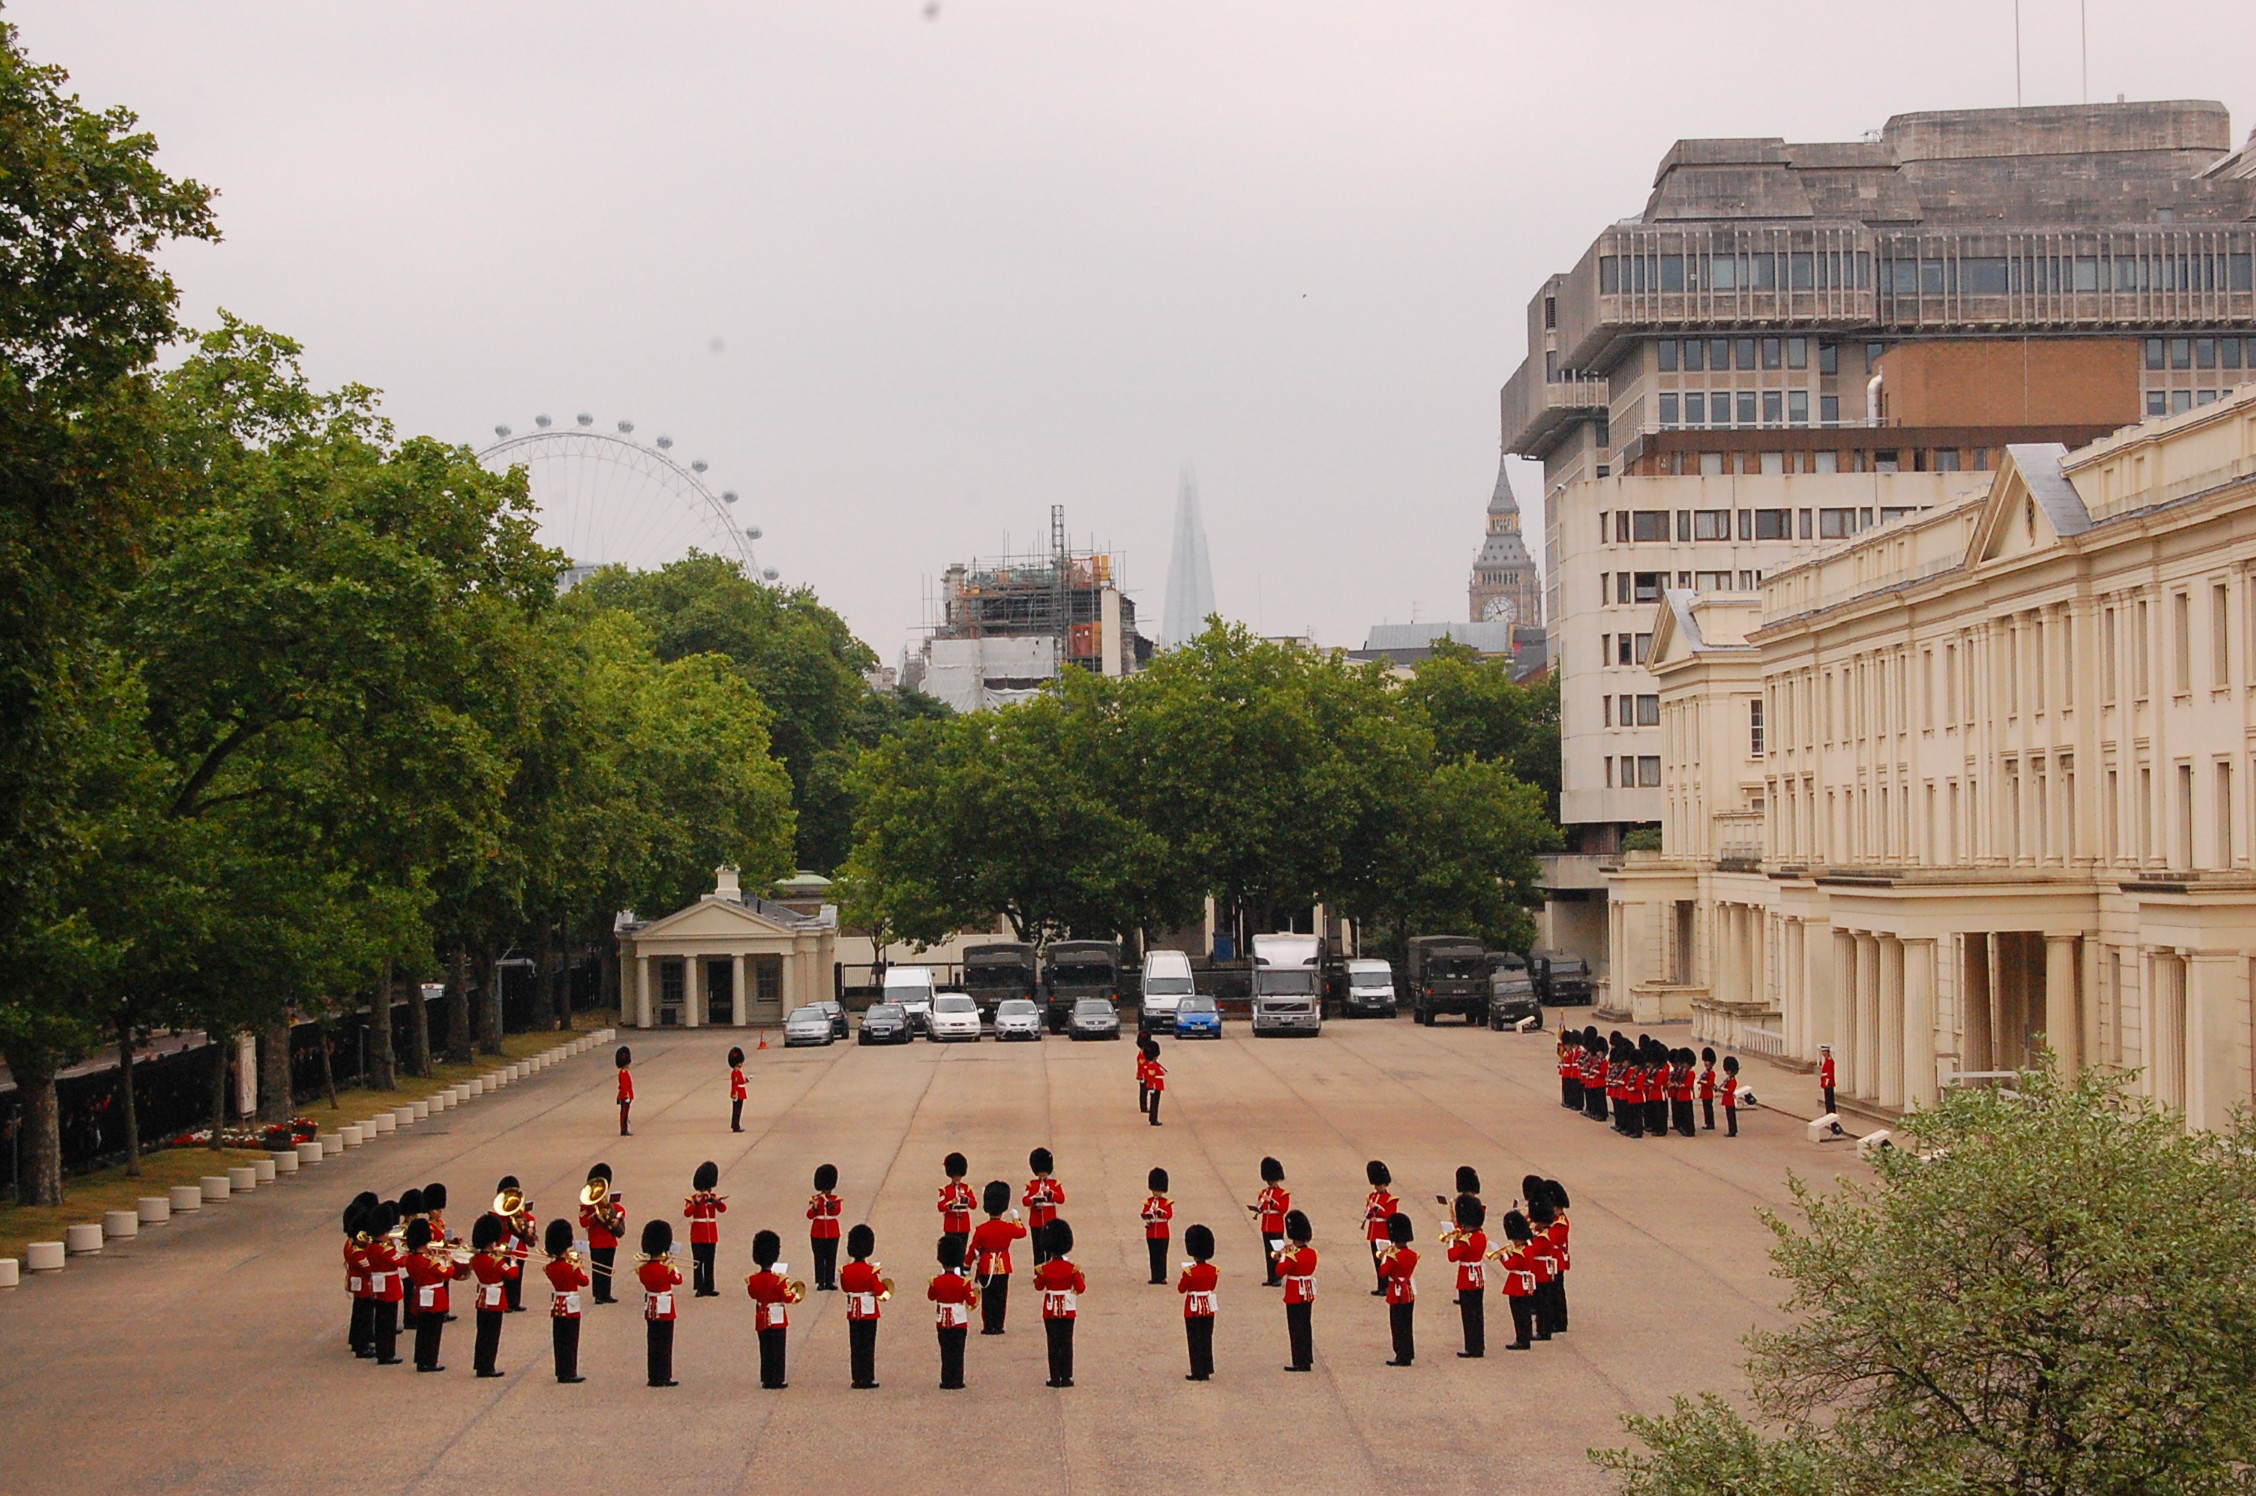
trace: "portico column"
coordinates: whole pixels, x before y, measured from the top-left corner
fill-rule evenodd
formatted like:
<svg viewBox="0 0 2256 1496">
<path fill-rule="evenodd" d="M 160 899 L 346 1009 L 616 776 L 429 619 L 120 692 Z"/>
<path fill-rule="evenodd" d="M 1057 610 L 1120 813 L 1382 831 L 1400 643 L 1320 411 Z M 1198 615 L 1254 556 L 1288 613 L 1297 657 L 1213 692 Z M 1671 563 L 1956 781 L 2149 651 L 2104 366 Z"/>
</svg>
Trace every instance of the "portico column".
<svg viewBox="0 0 2256 1496">
<path fill-rule="evenodd" d="M 750 1001 L 746 986 L 747 964 L 745 954 L 740 950 L 732 956 L 732 968 L 733 1020 L 736 1027 L 748 1026 Z"/>
<path fill-rule="evenodd" d="M 1845 1088 L 1853 1093 L 1854 1077 L 1852 1062 L 1855 1046 L 1856 983 L 1857 979 L 1856 940 L 1852 932 L 1836 928 L 1834 933 L 1833 991 L 1825 1009 L 1831 1032 L 1818 1035 L 1819 1043 L 1830 1043 L 1833 1048 L 1838 1072 L 1848 1084 Z"/>
<path fill-rule="evenodd" d="M 1877 1068 L 1877 1098 L 1882 1106 L 1900 1110 L 1904 1104 L 1905 1068 L 1905 952 L 1901 940 L 1891 934 L 1877 937 L 1878 975 L 1878 1015 L 1873 1046 Z"/>
<path fill-rule="evenodd" d="M 1911 939 L 1903 942 L 1904 982 L 1904 1039 L 1902 1048 L 1905 1086 L 1904 1105 L 1908 1108 L 1934 1104 L 1938 1097 L 1936 1039 L 1937 1017 L 1937 942 L 1933 939 Z"/>
<path fill-rule="evenodd" d="M 1856 934 L 1856 1007 L 1853 1064 L 1842 1067 L 1852 1073 L 1852 1094 L 1865 1099 L 1876 1099 L 1879 1088 L 1880 999 L 1879 986 L 1879 941 L 1870 931 Z"/>
<path fill-rule="evenodd" d="M 2214 1129 L 2229 1126 L 2235 1107 L 2248 1104 L 2251 1039 L 2247 963 L 2236 954 L 2193 953 L 2182 961 L 2185 1044 L 2185 1114 L 2189 1126 Z"/>
<path fill-rule="evenodd" d="M 785 1016 L 808 999 L 800 991 L 796 945 L 793 949 L 783 954 L 780 961 L 780 1003 Z"/>
<path fill-rule="evenodd" d="M 707 977 L 705 958 L 701 955 L 685 956 L 685 977 L 682 1021 L 685 1027 L 696 1028 L 702 1025 Z"/>
<path fill-rule="evenodd" d="M 1792 1056 L 1804 1053 L 1807 1039 L 1807 1026 L 1802 1015 L 1802 1005 L 1806 991 L 1806 976 L 1804 968 L 1805 930 L 1802 920 L 1795 917 L 1785 917 L 1782 922 L 1781 941 L 1782 959 L 1780 1003 L 1785 1051 Z"/>
<path fill-rule="evenodd" d="M 651 975 L 651 959 L 646 955 L 638 954 L 635 961 L 634 998 L 635 1026 L 644 1029 L 652 1028 L 654 1020 Z"/>
<path fill-rule="evenodd" d="M 2080 1066 L 2081 1021 L 2078 998 L 2077 935 L 2048 933 L 2045 937 L 2046 952 L 2045 1039 L 2055 1054 L 2057 1074 L 2064 1080 L 2073 1080 Z"/>
</svg>

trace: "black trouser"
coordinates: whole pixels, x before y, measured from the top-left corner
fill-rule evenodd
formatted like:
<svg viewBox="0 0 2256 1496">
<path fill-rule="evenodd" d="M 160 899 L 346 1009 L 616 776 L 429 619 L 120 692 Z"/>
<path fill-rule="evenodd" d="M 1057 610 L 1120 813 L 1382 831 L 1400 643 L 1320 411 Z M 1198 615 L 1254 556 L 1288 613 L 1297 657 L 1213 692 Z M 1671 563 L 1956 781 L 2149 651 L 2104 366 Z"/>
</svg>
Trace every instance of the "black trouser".
<svg viewBox="0 0 2256 1496">
<path fill-rule="evenodd" d="M 944 1389 L 959 1389 L 964 1387 L 965 1350 L 969 1326 L 938 1327 L 937 1333 L 940 1359 L 940 1387 Z"/>
<path fill-rule="evenodd" d="M 951 1232 L 943 1232 L 942 1243 L 951 1253 L 951 1266 L 964 1263 L 967 1259 L 969 1238 L 968 1232 Z"/>
<path fill-rule="evenodd" d="M 1738 1136 L 1737 1110 L 1736 1106 L 1726 1106 L 1725 1113 L 1728 1129 L 1728 1136 L 1734 1137 Z"/>
<path fill-rule="evenodd" d="M 1824 1111 L 1828 1114 L 1837 1113 L 1836 1094 L 1835 1088 L 1827 1085 L 1823 1090 Z"/>
<path fill-rule="evenodd" d="M 757 1332 L 760 1366 L 760 1384 L 763 1389 L 781 1389 L 787 1384 L 786 1352 L 787 1327 L 764 1328 Z"/>
<path fill-rule="evenodd" d="M 741 1119 L 743 1104 L 742 1099 L 732 1099 L 731 1128 L 732 1132 L 742 1132 Z"/>
<path fill-rule="evenodd" d="M 1194 1315 L 1185 1317 L 1185 1325 L 1191 1378 L 1203 1380 L 1210 1378 L 1214 1368 L 1213 1351 L 1214 1315 Z"/>
<path fill-rule="evenodd" d="M 552 1344 L 556 1377 L 559 1382 L 569 1382 L 578 1376 L 577 1368 L 581 1322 L 579 1315 L 552 1316 Z"/>
<path fill-rule="evenodd" d="M 397 1359 L 398 1301 L 372 1300 L 371 1325 L 372 1346 L 378 1361 L 392 1361 Z"/>
<path fill-rule="evenodd" d="M 1312 1302 L 1286 1303 L 1285 1308 L 1291 1364 L 1295 1368 L 1306 1369 L 1312 1366 L 1313 1350 L 1312 1323 Z"/>
<path fill-rule="evenodd" d="M 691 1247 L 693 1262 L 693 1293 L 697 1296 L 716 1296 L 715 1273 L 717 1250 L 717 1242 L 692 1242 Z"/>
<path fill-rule="evenodd" d="M 1603 1087 L 1588 1086 L 1584 1089 L 1587 1115 L 1595 1120 L 1606 1120 L 1608 1112 L 1608 1099 Z"/>
<path fill-rule="evenodd" d="M 1367 1246 L 1370 1253 L 1375 1276 L 1375 1293 L 1384 1293 L 1385 1279 L 1380 1248 L 1388 1243 L 1376 1241 L 1368 1241 Z"/>
<path fill-rule="evenodd" d="M 1713 1096 L 1701 1100 L 1704 1127 L 1708 1130 L 1713 1130 L 1715 1126 L 1715 1109 Z"/>
<path fill-rule="evenodd" d="M 611 1291 L 614 1266 L 617 1249 L 616 1245 L 591 1247 L 591 1255 L 594 1303 L 610 1303 L 616 1301 Z"/>
<path fill-rule="evenodd" d="M 1264 1286 L 1277 1286 L 1282 1282 L 1278 1272 L 1278 1259 L 1284 1240 L 1283 1235 L 1270 1235 L 1264 1234 L 1263 1241 L 1265 1260 L 1265 1275 Z"/>
<path fill-rule="evenodd" d="M 629 1116 L 632 1102 L 622 1100 L 618 1103 L 619 1117 L 619 1131 L 622 1136 L 629 1135 Z"/>
<path fill-rule="evenodd" d="M 1465 1354 L 1477 1357 L 1485 1354 L 1485 1306 L 1484 1291 L 1480 1289 L 1460 1289 L 1458 1295 Z"/>
<path fill-rule="evenodd" d="M 814 1262 L 815 1287 L 819 1290 L 829 1291 L 836 1289 L 836 1265 L 838 1250 L 838 1237 L 810 1237 L 810 1244 Z"/>
<path fill-rule="evenodd" d="M 672 1365 L 675 1321 L 668 1319 L 651 1319 L 646 1321 L 647 1378 L 650 1386 L 663 1386 L 673 1381 Z"/>
<path fill-rule="evenodd" d="M 1148 1107 L 1148 1113 L 1150 1124 L 1155 1126 L 1159 1124 L 1159 1115 L 1161 1103 L 1164 1095 L 1163 1091 L 1155 1090 L 1150 1093 Z"/>
<path fill-rule="evenodd" d="M 1147 1084 L 1139 1080 L 1139 1112 L 1149 1112 L 1151 1091 Z"/>
<path fill-rule="evenodd" d="M 1166 1280 L 1166 1264 L 1171 1238 L 1167 1236 L 1147 1237 L 1147 1246 L 1151 1284 L 1164 1284 Z"/>
<path fill-rule="evenodd" d="M 1553 1333 L 1564 1334 L 1568 1328 L 1568 1308 L 1564 1272 L 1562 1271 L 1552 1284 L 1553 1296 Z"/>
<path fill-rule="evenodd" d="M 1576 1079 L 1562 1077 L 1562 1106 L 1572 1109 L 1581 1110 L 1584 1100 L 1582 1083 Z"/>
<path fill-rule="evenodd" d="M 1390 1303 L 1388 1311 L 1395 1360 L 1404 1365 L 1413 1364 L 1415 1356 L 1414 1319 L 1415 1303 Z"/>
<path fill-rule="evenodd" d="M 1668 1101 L 1664 1098 L 1656 1100 L 1649 1100 L 1646 1105 L 1646 1130 L 1649 1135 L 1658 1136 L 1665 1136 L 1668 1130 Z"/>
<path fill-rule="evenodd" d="M 1685 1137 L 1693 1137 L 1696 1131 L 1692 1102 L 1688 1099 L 1671 1102 L 1676 1130 Z"/>
<path fill-rule="evenodd" d="M 873 1319 L 849 1319 L 850 1379 L 854 1387 L 868 1387 L 876 1385 L 875 1368 L 875 1352 L 879 1320 Z"/>
<path fill-rule="evenodd" d="M 1644 1109 L 1640 1103 L 1625 1101 L 1615 1107 L 1617 1129 L 1629 1138 L 1642 1137 Z"/>
<path fill-rule="evenodd" d="M 518 1312 L 522 1310 L 523 1276 L 523 1266 L 521 1262 L 504 1280 L 505 1305 L 509 1312 Z"/>
<path fill-rule="evenodd" d="M 414 1343 L 414 1361 L 417 1369 L 426 1371 L 439 1369 L 439 1357 L 445 1320 L 443 1315 L 423 1312 L 416 1317 Z"/>
<path fill-rule="evenodd" d="M 375 1300 L 356 1295 L 351 1302 L 348 1330 L 348 1346 L 356 1356 L 367 1355 L 371 1351 Z"/>
<path fill-rule="evenodd" d="M 1514 1328 L 1513 1348 L 1527 1348 L 1531 1342 L 1531 1333 L 1535 1320 L 1533 1296 L 1509 1296 L 1508 1301 Z"/>
<path fill-rule="evenodd" d="M 1004 1273 L 994 1275 L 982 1281 L 981 1292 L 982 1333 L 996 1335 L 1004 1334 L 1008 1296 L 1011 1274 Z"/>
<path fill-rule="evenodd" d="M 1552 1284 L 1538 1283 L 1533 1294 L 1524 1299 L 1513 1299 L 1514 1306 L 1524 1302 L 1528 1305 L 1531 1325 L 1536 1340 L 1549 1340 L 1552 1334 L 1552 1317 L 1551 1306 Z"/>
<path fill-rule="evenodd" d="M 480 1373 L 494 1373 L 497 1369 L 496 1363 L 505 1311 L 480 1307 L 475 1314 L 474 1369 Z"/>
<path fill-rule="evenodd" d="M 1075 1321 L 1072 1317 L 1045 1318 L 1045 1329 L 1050 1377 L 1053 1382 L 1071 1382 L 1073 1378 L 1073 1337 Z"/>
</svg>

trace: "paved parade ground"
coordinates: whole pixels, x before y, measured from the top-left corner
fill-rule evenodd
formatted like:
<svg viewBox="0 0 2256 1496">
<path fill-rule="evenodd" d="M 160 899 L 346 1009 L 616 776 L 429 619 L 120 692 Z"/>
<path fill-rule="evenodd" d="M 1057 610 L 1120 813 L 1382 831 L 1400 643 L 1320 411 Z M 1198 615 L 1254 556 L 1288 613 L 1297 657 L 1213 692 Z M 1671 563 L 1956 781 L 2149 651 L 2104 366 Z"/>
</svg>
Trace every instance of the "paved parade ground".
<svg viewBox="0 0 2256 1496">
<path fill-rule="evenodd" d="M 595 1052 L 238 1202 L 218 1204 L 0 1298 L 0 1404 L 9 1491 L 625 1492 L 986 1491 L 1032 1493 L 1606 1491 L 1584 1450 L 1624 1442 L 1617 1418 L 1700 1388 L 1738 1392 L 1742 1334 L 1777 1317 L 1758 1206 L 1784 1204 L 1788 1169 L 1829 1177 L 1847 1153 L 1812 1149 L 1790 1116 L 1746 1113 L 1741 1137 L 1629 1141 L 1558 1106 L 1552 1039 L 1401 1022 L 1328 1023 L 1321 1039 L 1170 1043 L 1163 1128 L 1137 1114 L 1130 1043 L 772 1049 L 752 1055 L 744 1134 L 727 1131 L 727 1030 L 626 1036 L 636 1046 L 636 1136 L 617 1138 L 609 1055 Z M 502 1341 L 503 1380 L 474 1380 L 466 1292 L 437 1376 L 354 1360 L 347 1350 L 338 1214 L 354 1192 L 447 1183 L 452 1227 L 465 1235 L 503 1173 L 520 1175 L 542 1220 L 569 1208 L 591 1162 L 611 1163 L 635 1232 L 654 1210 L 673 1218 L 688 1268 L 681 1203 L 699 1161 L 722 1168 L 721 1298 L 681 1298 L 673 1390 L 645 1387 L 638 1293 L 587 1314 L 579 1386 L 554 1382 L 539 1257 Z M 993 1177 L 1023 1186 L 1034 1145 L 1053 1148 L 1090 1290 L 1081 1302 L 1075 1388 L 1048 1390 L 1030 1253 L 1020 1252 L 1008 1335 L 970 1340 L 967 1391 L 941 1392 L 929 1305 L 942 1155 L 965 1151 L 974 1188 Z M 1463 1361 L 1433 1201 L 1461 1163 L 1481 1171 L 1493 1235 L 1529 1170 L 1559 1178 L 1574 1199 L 1570 1335 L 1509 1355 L 1510 1317 L 1491 1291 L 1488 1359 Z M 803 1215 L 812 1169 L 837 1163 L 848 1221 L 873 1224 L 885 1272 L 900 1284 L 880 1331 L 877 1391 L 849 1392 L 843 1302 L 818 1293 L 793 1313 L 789 1389 L 761 1392 L 745 1277 L 753 1231 L 778 1229 L 792 1276 L 811 1278 Z M 1147 1278 L 1138 1209 L 1150 1165 L 1171 1171 L 1177 1241 L 1193 1221 L 1216 1228 L 1222 1277 L 1215 1381 L 1187 1384 L 1179 1297 Z M 1314 1376 L 1287 1376 L 1285 1322 L 1247 1212 L 1262 1154 L 1279 1156 L 1320 1251 Z M 1360 1231 L 1366 1158 L 1386 1159 L 1419 1227 L 1418 1365 L 1394 1370 Z"/>
</svg>

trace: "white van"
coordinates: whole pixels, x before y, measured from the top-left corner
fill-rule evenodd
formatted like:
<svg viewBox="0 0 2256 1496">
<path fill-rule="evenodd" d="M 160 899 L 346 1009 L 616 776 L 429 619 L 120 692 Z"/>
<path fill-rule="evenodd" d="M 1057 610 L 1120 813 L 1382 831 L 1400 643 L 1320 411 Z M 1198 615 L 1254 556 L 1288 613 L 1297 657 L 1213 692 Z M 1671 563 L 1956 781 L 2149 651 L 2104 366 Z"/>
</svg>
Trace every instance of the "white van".
<svg viewBox="0 0 2256 1496">
<path fill-rule="evenodd" d="M 1171 950 L 1151 950 L 1146 953 L 1141 977 L 1139 1026 L 1143 1032 L 1173 1032 L 1178 1005 L 1183 998 L 1196 992 L 1190 958 L 1183 952 Z"/>
<path fill-rule="evenodd" d="M 908 1013 L 912 1033 L 928 1033 L 937 989 L 932 970 L 923 966 L 893 965 L 884 972 L 880 1002 L 899 1004 Z"/>
<path fill-rule="evenodd" d="M 1387 961 L 1374 959 L 1356 959 L 1347 962 L 1345 968 L 1344 1012 L 1350 1017 L 1395 1017 L 1397 999 L 1392 970 Z"/>
<path fill-rule="evenodd" d="M 1251 1030 L 1256 1036 L 1280 1032 L 1319 1033 L 1321 1028 L 1320 939 L 1314 935 L 1280 933 L 1255 935 L 1252 939 L 1254 966 L 1251 977 Z"/>
</svg>

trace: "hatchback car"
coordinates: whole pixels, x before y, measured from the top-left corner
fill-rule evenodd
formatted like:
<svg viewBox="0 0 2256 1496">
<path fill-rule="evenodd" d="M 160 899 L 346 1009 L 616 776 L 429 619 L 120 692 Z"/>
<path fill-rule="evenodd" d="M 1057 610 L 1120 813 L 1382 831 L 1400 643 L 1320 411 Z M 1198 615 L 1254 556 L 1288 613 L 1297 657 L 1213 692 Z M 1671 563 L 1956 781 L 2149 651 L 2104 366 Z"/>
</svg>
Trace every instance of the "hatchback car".
<svg viewBox="0 0 2256 1496">
<path fill-rule="evenodd" d="M 1044 1021 L 1041 1007 L 1032 1000 L 1024 998 L 1010 998 L 999 1003 L 994 1014 L 994 1032 L 998 1041 L 1015 1040 L 1041 1040 L 1044 1032 Z"/>
<path fill-rule="evenodd" d="M 981 1036 L 981 1021 L 977 1003 L 968 994 L 957 992 L 942 992 L 935 997 L 931 1011 L 926 1021 L 927 1037 L 936 1042 L 978 1042 Z"/>
<path fill-rule="evenodd" d="M 842 1039 L 850 1036 L 850 1025 L 843 1003 L 835 1000 L 819 1000 L 804 1005 L 799 1009 L 795 1009 L 794 1013 L 818 1009 L 828 1017 L 832 1037 Z"/>
<path fill-rule="evenodd" d="M 1214 998 L 1204 994 L 1191 994 L 1180 999 L 1174 1013 L 1174 1033 L 1178 1039 L 1197 1038 L 1221 1039 L 1222 1035 L 1222 1024 L 1220 1012 Z"/>
<path fill-rule="evenodd" d="M 1073 1040 L 1119 1039 L 1122 1033 L 1118 1010 L 1112 1003 L 1102 998 L 1083 998 L 1075 1003 L 1068 1020 L 1068 1033 Z"/>
<path fill-rule="evenodd" d="M 795 1009 L 785 1020 L 783 1027 L 784 1042 L 786 1047 L 821 1045 L 826 1046 L 833 1042 L 835 1037 L 830 1017 L 821 1004 L 808 1004 Z"/>
<path fill-rule="evenodd" d="M 858 1042 L 862 1044 L 898 1044 L 910 1042 L 914 1035 L 913 1027 L 907 1011 L 898 1003 L 880 1003 L 872 1006 L 863 1015 Z"/>
</svg>

